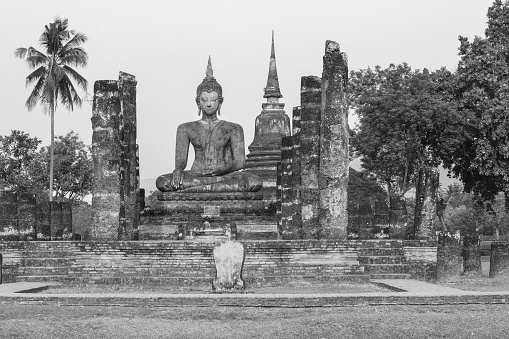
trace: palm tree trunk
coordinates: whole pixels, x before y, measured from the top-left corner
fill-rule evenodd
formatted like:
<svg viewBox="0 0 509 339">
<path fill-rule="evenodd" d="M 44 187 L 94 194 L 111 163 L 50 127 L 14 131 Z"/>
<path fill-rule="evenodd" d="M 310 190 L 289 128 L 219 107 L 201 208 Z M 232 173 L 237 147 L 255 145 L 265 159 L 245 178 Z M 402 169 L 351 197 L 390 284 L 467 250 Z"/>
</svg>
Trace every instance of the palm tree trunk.
<svg viewBox="0 0 509 339">
<path fill-rule="evenodd" d="M 53 103 L 50 103 L 50 110 L 51 130 L 51 134 L 50 155 L 50 165 L 49 186 L 49 201 L 51 202 L 53 199 L 53 187 L 54 165 L 54 118 L 55 108 Z"/>
</svg>

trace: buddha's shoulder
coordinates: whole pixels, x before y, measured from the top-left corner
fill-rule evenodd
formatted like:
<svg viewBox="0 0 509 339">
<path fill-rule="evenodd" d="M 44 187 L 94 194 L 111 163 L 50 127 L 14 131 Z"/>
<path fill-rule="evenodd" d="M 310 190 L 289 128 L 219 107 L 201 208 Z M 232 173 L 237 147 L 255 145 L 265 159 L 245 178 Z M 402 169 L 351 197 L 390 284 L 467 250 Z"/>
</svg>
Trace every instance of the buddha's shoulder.
<svg viewBox="0 0 509 339">
<path fill-rule="evenodd" d="M 179 129 L 185 129 L 183 130 L 192 129 L 200 126 L 200 122 L 198 121 L 193 121 L 189 122 L 183 123 L 178 126 Z"/>
<path fill-rule="evenodd" d="M 223 120 L 222 122 L 223 126 L 227 128 L 232 129 L 242 130 L 242 126 L 236 123 Z"/>
</svg>

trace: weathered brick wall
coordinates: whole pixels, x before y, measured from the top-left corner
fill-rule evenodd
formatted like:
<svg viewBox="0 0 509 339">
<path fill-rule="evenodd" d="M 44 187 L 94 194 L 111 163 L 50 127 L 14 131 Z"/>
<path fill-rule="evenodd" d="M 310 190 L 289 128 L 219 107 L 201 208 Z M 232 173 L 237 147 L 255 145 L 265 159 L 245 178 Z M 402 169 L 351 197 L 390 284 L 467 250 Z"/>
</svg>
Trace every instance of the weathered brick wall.
<svg viewBox="0 0 509 339">
<path fill-rule="evenodd" d="M 404 239 L 406 236 L 407 213 L 404 199 L 397 197 L 391 197 L 389 207 L 386 201 L 377 201 L 370 204 L 362 204 L 350 203 L 348 207 L 348 234 L 350 238 L 361 239 L 377 239 L 381 238 Z"/>
<path fill-rule="evenodd" d="M 60 242 L 0 242 L 0 251 L 4 258 L 4 282 L 19 280 L 65 280 L 93 281 L 99 283 L 135 283 L 172 284 L 181 286 L 210 284 L 215 274 L 212 252 L 215 244 L 179 241 L 78 242 L 62 241 Z M 246 247 L 246 254 L 243 276 L 248 284 L 281 283 L 289 280 L 304 279 L 312 280 L 329 279 L 366 279 L 371 275 L 375 277 L 385 274 L 407 274 L 412 277 L 423 279 L 434 279 L 434 272 L 436 264 L 436 248 L 429 243 L 414 241 L 327 241 L 297 240 L 275 241 L 241 241 Z"/>
<path fill-rule="evenodd" d="M 14 192 L 5 191 L 0 193 L 0 241 L 9 241 L 60 240 L 72 238 L 72 208 L 70 203 L 60 202 L 36 202 L 35 196 L 29 195 L 19 195 Z"/>
</svg>

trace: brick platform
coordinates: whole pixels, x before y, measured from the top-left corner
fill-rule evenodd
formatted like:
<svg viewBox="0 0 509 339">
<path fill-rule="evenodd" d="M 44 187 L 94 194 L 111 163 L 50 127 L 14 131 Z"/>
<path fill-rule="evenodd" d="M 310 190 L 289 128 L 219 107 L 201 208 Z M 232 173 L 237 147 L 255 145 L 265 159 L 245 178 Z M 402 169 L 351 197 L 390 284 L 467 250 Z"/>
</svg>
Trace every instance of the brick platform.
<svg viewBox="0 0 509 339">
<path fill-rule="evenodd" d="M 3 282 L 24 281 L 74 281 L 104 283 L 138 284 L 171 284 L 179 286 L 209 285 L 216 274 L 212 254 L 214 243 L 196 243 L 184 241 L 76 242 L 63 241 L 59 242 L 0 242 L 0 252 L 3 256 Z M 436 257 L 436 247 L 430 243 L 415 241 L 314 241 L 299 240 L 295 241 L 241 241 L 246 247 L 246 254 L 243 276 L 247 284 L 282 284 L 286 282 L 300 279 L 311 280 L 365 280 L 371 278 L 403 278 L 410 277 L 423 280 L 431 280 L 435 279 Z"/>
<path fill-rule="evenodd" d="M 139 234 L 140 240 L 173 240 L 178 233 L 186 233 L 193 229 L 203 227 L 204 221 L 203 215 L 208 207 L 218 208 L 219 215 L 209 220 L 212 227 L 230 225 L 235 224 L 239 240 L 255 240 L 259 239 L 270 240 L 276 240 L 278 232 L 274 201 L 264 199 L 263 192 L 202 193 L 167 193 L 158 193 L 158 200 L 162 203 L 158 206 L 143 212 L 142 221 Z"/>
</svg>

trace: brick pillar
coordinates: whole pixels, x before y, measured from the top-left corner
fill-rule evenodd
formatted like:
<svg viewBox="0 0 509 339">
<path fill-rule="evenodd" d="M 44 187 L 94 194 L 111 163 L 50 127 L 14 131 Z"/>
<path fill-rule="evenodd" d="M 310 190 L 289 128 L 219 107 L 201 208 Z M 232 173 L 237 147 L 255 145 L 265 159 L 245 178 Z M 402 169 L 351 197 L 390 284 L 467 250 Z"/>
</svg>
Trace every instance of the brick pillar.
<svg viewBox="0 0 509 339">
<path fill-rule="evenodd" d="M 301 77 L 301 121 L 300 144 L 300 169 L 301 187 L 300 191 L 301 195 L 302 234 L 304 239 L 320 239 L 319 209 L 320 196 L 318 180 L 320 161 L 320 132 L 321 110 L 321 78 L 314 76 Z"/>
<path fill-rule="evenodd" d="M 322 109 L 320 135 L 320 168 L 319 177 L 320 199 L 320 222 L 322 229 L 321 238 L 332 239 L 347 239 L 348 216 L 347 211 L 347 192 L 349 172 L 349 160 L 348 107 L 346 89 L 348 78 L 347 54 L 340 52 L 339 44 L 333 41 L 326 41 L 325 52 L 323 59 L 323 70 L 321 86 L 322 96 Z"/>
<path fill-rule="evenodd" d="M 138 239 L 139 214 L 140 210 L 139 191 L 138 149 L 136 142 L 137 138 L 136 117 L 136 81 L 134 76 L 120 71 L 119 80 L 119 91 L 122 110 L 120 116 L 120 141 L 122 146 L 121 163 L 121 193 L 120 197 L 121 201 L 120 228 L 120 239 L 125 240 L 133 240 Z"/>
<path fill-rule="evenodd" d="M 93 133 L 92 138 L 92 154 L 94 165 L 94 176 L 92 190 L 92 197 L 93 221 L 91 229 L 91 240 L 118 240 L 119 234 L 120 188 L 120 175 L 119 171 L 120 151 L 119 122 L 118 118 L 121 108 L 117 81 L 96 81 L 94 85 L 94 94 L 92 122 Z"/>
</svg>

